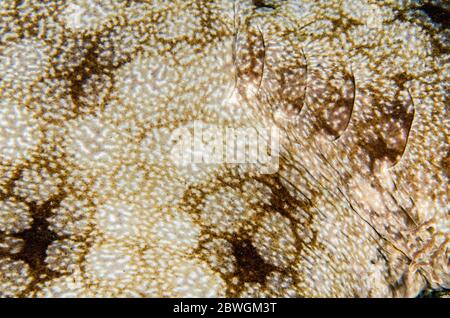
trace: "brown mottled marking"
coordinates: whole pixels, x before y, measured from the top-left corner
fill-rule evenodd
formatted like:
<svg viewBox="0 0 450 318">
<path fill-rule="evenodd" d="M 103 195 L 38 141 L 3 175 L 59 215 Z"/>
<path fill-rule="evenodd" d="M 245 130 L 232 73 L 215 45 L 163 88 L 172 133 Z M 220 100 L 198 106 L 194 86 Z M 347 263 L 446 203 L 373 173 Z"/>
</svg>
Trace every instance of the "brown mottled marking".
<svg viewBox="0 0 450 318">
<path fill-rule="evenodd" d="M 402 1 L 216 0 L 200 1 L 30 0 L 0 2 L 0 225 L 0 297 L 413 297 L 425 291 L 448 289 L 449 205 L 448 40 L 447 7 L 432 1 L 419 4 Z M 180 129 L 191 132 L 198 121 L 214 128 L 278 128 L 281 132 L 278 171 L 265 175 L 256 164 L 175 164 L 168 139 Z M 206 153 L 208 147 L 198 142 L 195 153 Z M 249 147 L 236 143 L 237 150 L 242 153 Z"/>
</svg>

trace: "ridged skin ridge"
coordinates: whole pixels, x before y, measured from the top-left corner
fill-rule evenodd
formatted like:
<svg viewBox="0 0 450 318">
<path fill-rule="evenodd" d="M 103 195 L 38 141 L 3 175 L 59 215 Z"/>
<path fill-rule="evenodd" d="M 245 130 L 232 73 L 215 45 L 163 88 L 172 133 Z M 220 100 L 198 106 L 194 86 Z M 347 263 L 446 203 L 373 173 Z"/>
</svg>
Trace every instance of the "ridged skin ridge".
<svg viewBox="0 0 450 318">
<path fill-rule="evenodd" d="M 449 194 L 450 156 L 449 84 L 450 80 L 448 6 L 438 1 L 320 1 L 180 0 L 172 1 L 90 0 L 0 1 L 0 297 L 414 297 L 424 290 L 450 288 L 449 252 L 450 238 Z M 274 174 L 263 173 L 255 166 L 221 164 L 177 166 L 167 157 L 168 137 L 180 127 L 191 127 L 196 120 L 212 127 L 277 127 L 282 131 L 279 168 Z"/>
</svg>

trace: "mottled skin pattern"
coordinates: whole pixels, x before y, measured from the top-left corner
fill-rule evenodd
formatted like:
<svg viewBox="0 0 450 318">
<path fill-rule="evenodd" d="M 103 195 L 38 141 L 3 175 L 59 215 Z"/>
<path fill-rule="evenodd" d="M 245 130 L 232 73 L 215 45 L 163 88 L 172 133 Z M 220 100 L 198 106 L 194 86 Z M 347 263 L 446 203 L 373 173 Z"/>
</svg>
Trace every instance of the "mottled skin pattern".
<svg viewBox="0 0 450 318">
<path fill-rule="evenodd" d="M 450 287 L 449 262 L 449 85 L 450 79 L 448 9 L 444 4 L 403 1 L 242 1 L 84 0 L 62 1 L 0 1 L 0 297 L 119 297 L 126 296 L 149 297 L 271 296 L 282 297 L 409 297 L 430 289 L 441 290 Z M 178 127 L 191 124 L 195 119 L 214 125 L 238 127 L 275 124 L 283 131 L 279 172 L 265 175 L 253 166 L 227 165 L 174 166 L 165 154 L 167 136 Z"/>
</svg>

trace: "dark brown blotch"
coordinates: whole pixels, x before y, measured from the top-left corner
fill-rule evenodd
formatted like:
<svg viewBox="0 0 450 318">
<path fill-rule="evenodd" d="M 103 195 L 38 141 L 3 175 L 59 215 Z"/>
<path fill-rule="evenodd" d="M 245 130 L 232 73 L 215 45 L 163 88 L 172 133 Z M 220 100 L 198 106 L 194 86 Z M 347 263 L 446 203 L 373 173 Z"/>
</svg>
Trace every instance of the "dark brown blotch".
<svg viewBox="0 0 450 318">
<path fill-rule="evenodd" d="M 246 283 L 259 283 L 263 285 L 265 284 L 266 278 L 269 273 L 276 269 L 276 267 L 265 262 L 258 253 L 255 247 L 254 247 L 249 239 L 245 239 L 235 238 L 230 241 L 233 247 L 233 252 L 236 262 L 236 268 L 235 275 L 238 277 L 241 284 Z"/>
</svg>

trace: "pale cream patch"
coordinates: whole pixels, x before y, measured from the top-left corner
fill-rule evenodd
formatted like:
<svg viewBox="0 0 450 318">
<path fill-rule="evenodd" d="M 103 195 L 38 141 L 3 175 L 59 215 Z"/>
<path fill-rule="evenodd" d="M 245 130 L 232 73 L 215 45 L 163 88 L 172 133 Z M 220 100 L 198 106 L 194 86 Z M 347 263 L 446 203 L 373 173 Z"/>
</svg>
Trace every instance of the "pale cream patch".
<svg viewBox="0 0 450 318">
<path fill-rule="evenodd" d="M 259 222 L 259 227 L 258 229 L 252 238 L 252 242 L 261 257 L 267 262 L 275 266 L 284 268 L 289 266 L 296 258 L 297 250 L 295 246 L 295 239 L 294 234 L 291 228 L 291 221 L 285 217 L 275 212 L 265 214 Z"/>
<path fill-rule="evenodd" d="M 29 159 L 37 150 L 40 143 L 43 137 L 43 133 L 41 132 L 39 123 L 35 115 L 22 106 L 8 98 L 3 98 L 0 102 L 0 159 L 5 163 L 13 163 L 17 164 L 23 160 Z"/>
<path fill-rule="evenodd" d="M 61 19 L 66 26 L 74 30 L 92 29 L 107 21 L 107 19 L 112 17 L 117 14 L 116 10 L 122 6 L 123 1 L 118 2 L 110 0 L 76 0 L 69 3 L 64 9 L 61 15 Z"/>
<path fill-rule="evenodd" d="M 49 50 L 43 42 L 35 40 L 25 39 L 17 43 L 13 43 L 5 48 L 0 53 L 0 74 L 3 74 L 0 78 L 0 87 L 12 86 L 16 89 L 23 89 L 27 88 L 41 77 L 45 75 L 46 71 L 50 65 Z"/>
<path fill-rule="evenodd" d="M 33 219 L 32 219 L 30 211 L 28 207 L 25 203 L 17 201 L 13 198 L 0 201 L 0 230 L 7 234 L 12 233 L 17 233 L 27 229 L 31 227 Z"/>
</svg>

